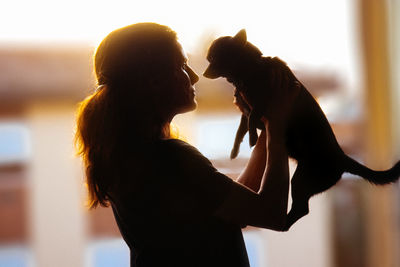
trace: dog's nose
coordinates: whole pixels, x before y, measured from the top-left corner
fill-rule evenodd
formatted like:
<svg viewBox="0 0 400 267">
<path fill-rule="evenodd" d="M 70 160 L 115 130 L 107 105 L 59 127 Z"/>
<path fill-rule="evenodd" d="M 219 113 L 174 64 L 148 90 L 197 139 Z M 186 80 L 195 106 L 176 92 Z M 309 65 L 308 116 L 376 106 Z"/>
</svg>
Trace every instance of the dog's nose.
<svg viewBox="0 0 400 267">
<path fill-rule="evenodd" d="M 205 71 L 204 70 L 203 76 L 210 79 L 215 79 L 219 77 L 219 76 L 216 72 L 212 65 L 210 64 Z"/>
</svg>

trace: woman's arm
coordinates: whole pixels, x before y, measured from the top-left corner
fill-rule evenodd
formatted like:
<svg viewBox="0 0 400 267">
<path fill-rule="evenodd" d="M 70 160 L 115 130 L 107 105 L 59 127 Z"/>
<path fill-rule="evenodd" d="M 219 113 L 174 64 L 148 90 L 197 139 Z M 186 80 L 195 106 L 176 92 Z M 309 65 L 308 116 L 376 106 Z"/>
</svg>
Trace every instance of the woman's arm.
<svg viewBox="0 0 400 267">
<path fill-rule="evenodd" d="M 265 173 L 263 177 L 261 187 L 259 191 L 259 194 L 264 201 L 272 201 L 273 204 L 270 208 L 270 214 L 272 219 L 271 223 L 279 228 L 284 226 L 286 222 L 287 208 L 288 203 L 289 181 L 290 176 L 289 171 L 288 156 L 285 143 L 284 134 L 284 126 L 279 122 L 270 121 L 265 123 L 265 126 L 268 131 L 268 135 L 266 144 L 268 153 L 267 158 L 267 165 Z"/>
<path fill-rule="evenodd" d="M 260 135 L 254 148 L 251 154 L 251 156 L 245 168 L 236 181 L 241 184 L 251 189 L 255 192 L 259 191 L 262 178 L 265 170 L 266 162 L 266 133 L 264 129 Z"/>
<path fill-rule="evenodd" d="M 221 206 L 217 210 L 216 215 L 223 219 L 239 225 L 248 225 L 280 231 L 284 230 L 285 226 L 287 211 L 289 184 L 289 177 L 288 158 L 280 123 L 271 122 L 265 123 L 267 131 L 267 140 L 264 144 L 267 152 L 266 163 L 260 165 L 267 166 L 261 180 L 261 186 L 257 193 L 238 183 L 233 184 L 230 192 Z M 254 161 L 259 160 L 250 158 L 250 161 Z M 249 176 L 248 180 L 254 180 Z M 249 175 L 252 172 L 248 171 Z"/>
</svg>

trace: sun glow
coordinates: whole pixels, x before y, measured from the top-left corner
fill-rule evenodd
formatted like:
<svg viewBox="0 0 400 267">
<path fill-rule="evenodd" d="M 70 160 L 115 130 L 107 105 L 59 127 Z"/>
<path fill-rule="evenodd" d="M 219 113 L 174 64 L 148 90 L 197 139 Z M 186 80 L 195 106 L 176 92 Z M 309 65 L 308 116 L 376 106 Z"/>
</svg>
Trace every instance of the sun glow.
<svg viewBox="0 0 400 267">
<path fill-rule="evenodd" d="M 138 1 L 72 0 L 68 1 L 28 0 L 8 0 L 3 6 L 3 11 L 0 20 L 2 27 L 0 34 L 0 42 L 35 43 L 57 42 L 62 44 L 80 42 L 96 45 L 107 33 L 116 28 L 137 22 L 152 21 L 170 26 L 177 32 L 181 42 L 188 52 L 195 48 L 200 38 L 204 37 L 209 32 L 213 32 L 215 36 L 235 34 L 239 29 L 246 28 L 249 40 L 261 48 L 264 53 L 270 55 L 276 55 L 284 59 L 289 63 L 303 63 L 318 65 L 348 66 L 348 59 L 352 49 L 349 44 L 353 37 L 350 26 L 349 15 L 351 8 L 349 1 L 343 0 L 322 1 L 316 0 L 297 1 L 293 0 L 283 0 L 279 1 L 267 0 L 258 1 L 252 0 L 247 1 L 223 0 L 181 1 L 177 0 L 165 1 Z"/>
</svg>

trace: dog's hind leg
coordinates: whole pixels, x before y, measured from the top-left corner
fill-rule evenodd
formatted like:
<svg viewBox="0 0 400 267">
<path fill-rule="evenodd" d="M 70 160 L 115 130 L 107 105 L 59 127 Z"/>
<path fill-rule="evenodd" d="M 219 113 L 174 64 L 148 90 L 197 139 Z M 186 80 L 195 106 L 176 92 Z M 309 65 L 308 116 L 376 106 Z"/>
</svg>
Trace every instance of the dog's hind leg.
<svg viewBox="0 0 400 267">
<path fill-rule="evenodd" d="M 290 211 L 287 216 L 286 221 L 286 225 L 284 230 L 286 231 L 298 220 L 309 213 L 309 205 L 308 201 L 311 196 L 307 186 L 307 180 L 311 177 L 306 177 L 313 174 L 308 172 L 309 169 L 303 164 L 299 163 L 291 181 L 291 187 L 292 203 Z"/>
</svg>

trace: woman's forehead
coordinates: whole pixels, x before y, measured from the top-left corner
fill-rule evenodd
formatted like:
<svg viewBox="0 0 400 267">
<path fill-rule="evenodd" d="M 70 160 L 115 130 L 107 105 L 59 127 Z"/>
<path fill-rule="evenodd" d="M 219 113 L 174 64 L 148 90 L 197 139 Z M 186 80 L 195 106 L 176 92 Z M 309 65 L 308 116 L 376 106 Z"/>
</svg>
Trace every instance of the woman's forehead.
<svg viewBox="0 0 400 267">
<path fill-rule="evenodd" d="M 180 59 L 182 59 L 185 63 L 187 60 L 187 56 L 181 44 L 179 43 L 177 43 L 177 46 L 180 52 L 178 55 Z"/>
</svg>

